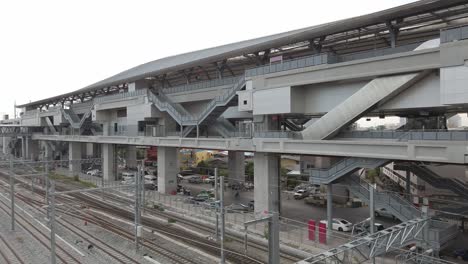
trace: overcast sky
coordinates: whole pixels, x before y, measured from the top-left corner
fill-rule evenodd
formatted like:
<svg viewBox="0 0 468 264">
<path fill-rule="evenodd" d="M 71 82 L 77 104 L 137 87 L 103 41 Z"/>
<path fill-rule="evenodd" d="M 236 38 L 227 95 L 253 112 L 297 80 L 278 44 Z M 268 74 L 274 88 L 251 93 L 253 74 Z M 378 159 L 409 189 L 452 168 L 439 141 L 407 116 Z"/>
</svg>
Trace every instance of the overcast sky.
<svg viewBox="0 0 468 264">
<path fill-rule="evenodd" d="M 306 0 L 286 1 L 262 0 L 240 0 L 222 1 L 218 0 L 180 1 L 135 1 L 99 1 L 95 0 L 63 1 L 36 0 L 24 1 L 0 1 L 0 76 L 1 80 L 0 113 L 12 114 L 15 99 L 18 104 L 37 100 L 72 91 L 83 87 L 127 69 L 152 60 L 172 55 L 310 26 L 345 18 L 366 14 L 414 1 L 410 0 L 339 0 L 317 1 Z"/>
</svg>

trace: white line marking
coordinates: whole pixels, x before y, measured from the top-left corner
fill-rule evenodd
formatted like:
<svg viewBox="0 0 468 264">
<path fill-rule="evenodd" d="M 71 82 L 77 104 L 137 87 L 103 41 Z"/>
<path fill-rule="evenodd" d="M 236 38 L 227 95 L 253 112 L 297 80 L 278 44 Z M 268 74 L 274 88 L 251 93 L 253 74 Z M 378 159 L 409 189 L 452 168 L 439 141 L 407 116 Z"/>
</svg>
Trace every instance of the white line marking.
<svg viewBox="0 0 468 264">
<path fill-rule="evenodd" d="M 15 205 L 15 206 L 23 211 L 23 213 L 27 214 L 30 217 L 36 222 L 38 223 L 45 229 L 50 233 L 50 229 L 41 222 L 39 221 L 32 215 L 16 204 Z M 56 234 L 56 237 L 66 244 L 68 246 L 78 253 L 80 255 L 83 257 L 87 256 L 80 251 L 65 240 L 60 236 Z M 0 195 L 8 201 L 10 201 L 10 199 L 0 193 Z"/>
<path fill-rule="evenodd" d="M 183 243 L 173 239 L 153 230 L 146 228 L 142 228 L 146 231 L 150 233 L 156 234 L 158 236 L 162 237 L 162 238 L 180 246 L 188 249 L 192 251 L 208 258 L 214 261 L 219 262 L 220 259 L 195 248 L 189 246 Z M 109 215 L 105 213 L 101 212 L 91 209 L 91 211 L 95 212 L 120 222 L 127 224 L 134 227 L 134 223 L 118 218 Z"/>
<path fill-rule="evenodd" d="M 148 256 L 145 256 L 144 259 L 152 263 L 156 264 L 160 264 L 161 263 Z"/>
</svg>

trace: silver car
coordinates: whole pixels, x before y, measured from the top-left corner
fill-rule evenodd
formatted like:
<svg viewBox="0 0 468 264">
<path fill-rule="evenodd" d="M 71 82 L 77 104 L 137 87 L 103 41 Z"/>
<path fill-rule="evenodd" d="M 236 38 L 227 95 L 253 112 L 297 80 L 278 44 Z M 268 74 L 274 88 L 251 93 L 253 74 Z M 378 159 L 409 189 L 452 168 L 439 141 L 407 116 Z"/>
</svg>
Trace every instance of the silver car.
<svg viewBox="0 0 468 264">
<path fill-rule="evenodd" d="M 384 217 L 391 218 L 395 220 L 397 218 L 385 208 L 379 208 L 377 209 L 376 209 L 374 213 L 376 217 L 381 217 L 379 216 Z"/>
</svg>

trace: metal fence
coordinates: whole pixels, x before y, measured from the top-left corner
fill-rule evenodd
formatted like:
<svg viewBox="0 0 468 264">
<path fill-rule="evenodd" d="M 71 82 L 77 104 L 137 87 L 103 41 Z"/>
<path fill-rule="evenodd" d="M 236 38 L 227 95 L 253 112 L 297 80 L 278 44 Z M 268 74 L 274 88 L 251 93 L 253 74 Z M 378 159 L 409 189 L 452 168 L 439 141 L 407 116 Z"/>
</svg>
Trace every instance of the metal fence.
<svg viewBox="0 0 468 264">
<path fill-rule="evenodd" d="M 241 77 L 228 77 L 230 78 L 225 78 L 206 81 L 183 85 L 164 89 L 164 93 L 168 94 L 175 93 L 191 91 L 195 90 L 208 88 L 220 86 L 231 85 L 235 84 L 239 79 Z"/>
<path fill-rule="evenodd" d="M 400 131 L 389 131 L 386 130 L 382 131 L 349 131 L 340 133 L 337 137 L 346 138 L 367 138 L 372 139 L 377 138 L 386 139 L 409 140 L 433 140 L 464 141 L 468 140 L 468 131 L 464 130 L 422 130 Z"/>
<path fill-rule="evenodd" d="M 446 28 L 441 30 L 440 35 L 441 44 L 442 43 L 446 43 L 461 40 L 468 39 L 468 25 L 464 24 L 466 25 L 462 25 Z"/>
<path fill-rule="evenodd" d="M 280 243 L 307 251 L 312 252 L 316 252 L 317 248 L 324 249 L 328 249 L 344 243 L 349 242 L 352 238 L 350 234 L 341 232 L 332 231 L 329 235 L 329 239 L 326 245 L 318 243 L 318 239 L 311 240 L 309 236 L 309 228 L 308 223 L 281 217 L 280 220 Z M 214 208 L 210 208 L 202 203 L 196 204 L 190 202 L 187 196 L 177 195 L 168 195 L 162 194 L 156 191 L 146 191 L 145 196 L 146 206 L 154 207 L 163 210 L 169 210 L 185 217 L 189 217 L 213 224 L 216 222 L 216 213 Z M 240 231 L 244 231 L 244 222 L 251 221 L 262 217 L 258 216 L 251 212 L 239 212 L 231 213 L 227 212 L 225 216 L 226 227 Z M 258 223 L 248 227 L 248 233 L 262 238 L 266 238 L 267 231 L 267 227 L 266 223 Z"/>
</svg>

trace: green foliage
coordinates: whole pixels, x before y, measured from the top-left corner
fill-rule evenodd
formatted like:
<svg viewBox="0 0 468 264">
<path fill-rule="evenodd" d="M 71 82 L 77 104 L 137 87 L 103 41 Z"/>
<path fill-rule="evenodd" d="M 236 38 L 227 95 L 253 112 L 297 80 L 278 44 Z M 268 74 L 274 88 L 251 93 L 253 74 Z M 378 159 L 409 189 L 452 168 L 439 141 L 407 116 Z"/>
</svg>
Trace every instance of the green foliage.
<svg viewBox="0 0 468 264">
<path fill-rule="evenodd" d="M 67 177 L 67 176 L 55 173 L 49 173 L 49 178 L 53 180 L 69 183 L 72 182 L 79 183 L 81 186 L 89 188 L 96 188 L 97 186 L 93 183 L 85 181 L 79 179 L 78 175 L 76 175 L 73 177 Z"/>
<path fill-rule="evenodd" d="M 245 173 L 248 177 L 249 180 L 253 180 L 254 174 L 254 163 L 251 161 L 250 161 L 246 164 L 245 169 Z"/>
<path fill-rule="evenodd" d="M 300 182 L 299 181 L 296 177 L 288 177 L 287 180 L 287 186 L 289 187 L 293 187 L 297 186 Z"/>
<path fill-rule="evenodd" d="M 168 220 L 168 223 L 172 224 L 170 223 L 176 223 L 176 220 L 172 218 L 168 218 L 167 222 Z"/>
<path fill-rule="evenodd" d="M 227 177 L 228 175 L 228 170 L 226 169 L 218 169 L 218 174 L 219 176 L 223 176 Z"/>
<path fill-rule="evenodd" d="M 370 169 L 366 171 L 368 172 L 367 173 L 366 177 L 371 183 L 375 183 L 375 179 L 379 176 L 380 172 L 378 169 Z"/>
<path fill-rule="evenodd" d="M 201 168 L 205 168 L 209 166 L 208 165 L 206 161 L 203 160 L 201 161 L 197 164 L 197 167 Z"/>
</svg>

